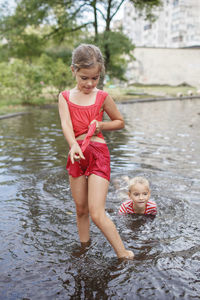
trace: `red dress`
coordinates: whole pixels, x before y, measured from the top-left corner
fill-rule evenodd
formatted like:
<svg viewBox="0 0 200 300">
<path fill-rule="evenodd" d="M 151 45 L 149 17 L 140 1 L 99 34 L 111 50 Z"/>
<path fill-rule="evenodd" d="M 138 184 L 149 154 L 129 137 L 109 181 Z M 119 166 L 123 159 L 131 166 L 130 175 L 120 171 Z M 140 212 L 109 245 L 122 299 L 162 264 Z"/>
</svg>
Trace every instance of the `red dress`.
<svg viewBox="0 0 200 300">
<path fill-rule="evenodd" d="M 88 127 L 91 122 L 95 119 L 98 121 L 102 121 L 104 111 L 101 108 L 108 94 L 107 92 L 100 90 L 98 90 L 96 97 L 95 103 L 93 105 L 85 106 L 78 105 L 70 101 L 69 98 L 70 91 L 66 91 L 62 92 L 63 97 L 66 99 L 68 106 L 74 131 L 75 137 L 77 137 L 88 132 Z M 101 132 L 97 135 L 97 136 L 104 139 L 104 138 Z"/>
<path fill-rule="evenodd" d="M 69 91 L 62 92 L 63 97 L 66 99 L 68 106 L 75 136 L 76 138 L 82 134 L 88 133 L 83 141 L 79 140 L 77 141 L 83 149 L 85 160 L 83 159 L 75 161 L 73 165 L 69 156 L 68 157 L 67 164 L 66 168 L 67 168 L 69 174 L 73 177 L 78 177 L 83 175 L 88 176 L 92 174 L 105 178 L 109 181 L 110 179 L 110 156 L 108 148 L 106 143 L 102 143 L 93 141 L 90 141 L 90 139 L 93 134 L 95 130 L 95 123 L 89 128 L 91 121 L 95 120 L 102 121 L 104 112 L 102 106 L 108 94 L 102 90 L 98 90 L 96 97 L 95 103 L 91 105 L 85 106 L 78 105 L 73 103 L 69 99 Z M 97 136 L 104 139 L 103 134 L 100 132 Z"/>
</svg>

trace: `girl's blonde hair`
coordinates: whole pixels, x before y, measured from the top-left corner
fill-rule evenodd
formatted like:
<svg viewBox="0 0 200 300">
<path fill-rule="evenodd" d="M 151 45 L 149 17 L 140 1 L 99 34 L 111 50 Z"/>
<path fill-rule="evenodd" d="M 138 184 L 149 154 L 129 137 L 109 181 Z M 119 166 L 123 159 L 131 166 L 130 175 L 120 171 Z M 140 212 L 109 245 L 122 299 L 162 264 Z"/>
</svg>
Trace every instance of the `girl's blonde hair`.
<svg viewBox="0 0 200 300">
<path fill-rule="evenodd" d="M 149 190 L 150 188 L 149 182 L 146 178 L 142 177 L 135 177 L 129 180 L 129 192 L 130 192 L 132 187 L 138 183 L 145 185 Z"/>
<path fill-rule="evenodd" d="M 78 71 L 83 68 L 87 69 L 90 68 L 94 67 L 97 63 L 99 66 L 100 72 L 104 73 L 105 69 L 104 65 L 104 61 L 103 56 L 100 50 L 97 46 L 90 44 L 80 44 L 77 48 L 76 47 L 72 53 L 72 67 L 73 65 L 75 71 Z"/>
</svg>

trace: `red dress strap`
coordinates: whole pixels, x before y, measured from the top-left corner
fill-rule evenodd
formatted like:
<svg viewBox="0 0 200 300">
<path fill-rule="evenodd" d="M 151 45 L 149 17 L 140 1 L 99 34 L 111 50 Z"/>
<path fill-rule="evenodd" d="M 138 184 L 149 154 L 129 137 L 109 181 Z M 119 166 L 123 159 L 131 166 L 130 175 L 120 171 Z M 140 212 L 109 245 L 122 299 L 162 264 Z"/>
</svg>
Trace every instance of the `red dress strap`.
<svg viewBox="0 0 200 300">
<path fill-rule="evenodd" d="M 62 95 L 68 103 L 69 100 L 69 90 L 64 90 L 66 91 L 61 92 Z"/>
<path fill-rule="evenodd" d="M 95 104 L 99 106 L 100 108 L 108 95 L 108 93 L 102 90 L 99 90 L 97 93 L 96 100 Z M 70 91 L 68 90 L 66 90 L 60 93 L 64 96 L 63 97 L 67 100 L 68 103 L 69 99 L 69 97 Z"/>
<path fill-rule="evenodd" d="M 103 103 L 108 95 L 108 93 L 102 90 L 99 90 L 97 93 L 97 95 L 96 104 L 99 106 L 97 107 L 101 107 Z"/>
</svg>

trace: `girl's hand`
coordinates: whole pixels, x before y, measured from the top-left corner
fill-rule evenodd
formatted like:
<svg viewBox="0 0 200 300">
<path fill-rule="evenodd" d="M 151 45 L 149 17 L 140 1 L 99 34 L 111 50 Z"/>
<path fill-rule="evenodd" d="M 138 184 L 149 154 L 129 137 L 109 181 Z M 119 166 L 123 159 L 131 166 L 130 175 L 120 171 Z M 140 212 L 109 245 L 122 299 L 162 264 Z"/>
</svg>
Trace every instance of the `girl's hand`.
<svg viewBox="0 0 200 300">
<path fill-rule="evenodd" d="M 98 135 L 101 130 L 100 123 L 99 121 L 95 120 L 93 120 L 93 122 L 92 120 L 90 124 L 94 124 L 92 123 L 96 122 L 96 129 L 94 133 L 94 135 Z"/>
<path fill-rule="evenodd" d="M 76 141 L 71 147 L 71 148 L 69 153 L 72 164 L 74 164 L 74 161 L 77 161 L 81 159 L 85 159 L 85 158 L 79 145 Z"/>
</svg>

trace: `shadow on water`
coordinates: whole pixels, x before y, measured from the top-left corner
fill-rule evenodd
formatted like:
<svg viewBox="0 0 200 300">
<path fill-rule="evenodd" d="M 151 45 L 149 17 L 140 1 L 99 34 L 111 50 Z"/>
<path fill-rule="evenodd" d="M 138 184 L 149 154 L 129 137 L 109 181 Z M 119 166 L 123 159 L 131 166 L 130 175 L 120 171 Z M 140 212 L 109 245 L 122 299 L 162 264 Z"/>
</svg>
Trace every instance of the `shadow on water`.
<svg viewBox="0 0 200 300">
<path fill-rule="evenodd" d="M 105 133 L 110 148 L 112 173 L 106 206 L 107 213 L 116 225 L 127 248 L 135 252 L 135 261 L 120 261 L 116 259 L 113 249 L 95 226 L 91 223 L 91 244 L 84 248 L 80 246 L 77 233 L 75 208 L 71 195 L 65 167 L 68 148 L 61 131 L 57 110 L 33 110 L 31 114 L 9 119 L 1 120 L 0 137 L 0 191 L 1 195 L 0 206 L 1 221 L 0 232 L 0 299 L 129 299 L 199 299 L 200 249 L 199 201 L 200 195 L 200 139 L 199 135 L 200 123 L 200 101 L 184 101 L 118 105 L 126 121 L 126 128 L 122 131 Z M 125 174 L 131 177 L 138 175 L 147 176 L 151 185 L 151 198 L 157 202 L 158 214 L 155 218 L 146 216 L 117 216 L 120 203 L 126 199 L 127 184 L 121 180 Z"/>
</svg>

